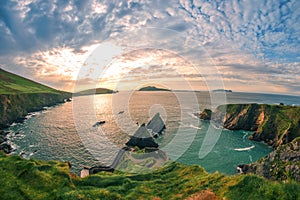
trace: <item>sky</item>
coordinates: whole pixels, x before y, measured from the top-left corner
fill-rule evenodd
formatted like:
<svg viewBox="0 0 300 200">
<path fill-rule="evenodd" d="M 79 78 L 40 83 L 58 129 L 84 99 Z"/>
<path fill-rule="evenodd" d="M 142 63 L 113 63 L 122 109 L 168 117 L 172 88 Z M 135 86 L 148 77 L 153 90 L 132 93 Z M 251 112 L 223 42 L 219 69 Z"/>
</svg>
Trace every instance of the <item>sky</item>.
<svg viewBox="0 0 300 200">
<path fill-rule="evenodd" d="M 144 85 L 155 84 L 174 89 L 184 89 L 207 90 L 223 88 L 235 91 L 300 95 L 300 1 L 296 0 L 285 1 L 253 0 L 218 0 L 214 1 L 204 0 L 141 0 L 137 1 L 131 0 L 100 0 L 47 0 L 2 0 L 0 6 L 0 64 L 1 68 L 61 90 L 74 91 L 94 86 L 120 90 L 135 89 Z"/>
</svg>

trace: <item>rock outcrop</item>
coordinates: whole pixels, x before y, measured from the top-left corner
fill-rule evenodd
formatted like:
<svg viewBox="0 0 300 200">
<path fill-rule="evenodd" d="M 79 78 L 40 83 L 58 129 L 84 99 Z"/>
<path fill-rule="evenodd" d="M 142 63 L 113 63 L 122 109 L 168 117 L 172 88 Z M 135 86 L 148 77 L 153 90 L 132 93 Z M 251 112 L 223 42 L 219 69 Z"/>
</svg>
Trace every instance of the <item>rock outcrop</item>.
<svg viewBox="0 0 300 200">
<path fill-rule="evenodd" d="M 212 111 L 209 109 L 205 109 L 200 113 L 194 113 L 195 116 L 201 119 L 206 120 L 211 120 L 212 115 Z"/>
<path fill-rule="evenodd" d="M 300 136 L 291 142 L 287 144 L 281 146 L 272 152 L 268 155 L 258 161 L 254 163 L 248 164 L 244 164 L 237 166 L 241 173 L 252 173 L 263 176 L 269 179 L 274 180 L 289 181 L 291 180 L 300 182 Z"/>
<path fill-rule="evenodd" d="M 242 173 L 252 173 L 263 176 L 269 179 L 287 181 L 291 180 L 296 181 L 300 181 L 300 107 L 279 105 L 239 104 L 232 104 L 228 105 L 223 105 L 218 107 L 215 112 L 212 113 L 211 118 L 214 122 L 222 123 L 223 127 L 232 130 L 241 130 L 254 131 L 254 133 L 248 138 L 257 141 L 263 141 L 273 147 L 274 151 L 257 162 L 250 164 L 242 164 L 238 166 L 238 170 Z M 208 119 L 208 111 L 204 110 L 199 116 L 199 118 L 204 120 Z"/>
<path fill-rule="evenodd" d="M 223 127 L 232 130 L 239 130 L 256 131 L 248 138 L 257 141 L 263 141 L 275 148 L 279 147 L 281 144 L 285 144 L 300 136 L 300 107 L 290 106 L 277 105 L 255 104 L 231 104 L 227 105 L 223 105 L 218 107 L 215 112 L 211 114 L 211 118 L 215 121 L 223 124 Z M 199 114 L 199 119 L 209 119 L 209 110 L 205 110 Z"/>
<path fill-rule="evenodd" d="M 164 122 L 159 113 L 157 113 L 148 123 L 146 127 L 148 129 L 152 132 L 152 135 L 156 135 L 161 134 L 166 127 Z"/>
<path fill-rule="evenodd" d="M 6 137 L 9 132 L 7 132 L 0 130 L 0 151 L 2 151 L 8 154 L 11 153 L 13 149 L 10 144 L 7 143 L 7 139 Z"/>
<path fill-rule="evenodd" d="M 139 147 L 141 149 L 145 149 L 143 148 L 149 147 L 158 148 L 158 144 L 157 144 L 144 124 L 143 125 L 139 127 L 139 128 L 126 144 L 126 146 L 134 147 L 135 146 Z"/>
</svg>

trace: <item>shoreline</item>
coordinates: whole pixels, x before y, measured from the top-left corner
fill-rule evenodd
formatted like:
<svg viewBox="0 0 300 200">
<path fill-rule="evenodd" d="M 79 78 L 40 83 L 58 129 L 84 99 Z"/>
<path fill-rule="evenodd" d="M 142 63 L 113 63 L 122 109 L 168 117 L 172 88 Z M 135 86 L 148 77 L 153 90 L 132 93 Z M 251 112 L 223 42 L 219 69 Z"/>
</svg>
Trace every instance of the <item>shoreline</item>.
<svg viewBox="0 0 300 200">
<path fill-rule="evenodd" d="M 49 108 L 50 108 L 69 102 L 68 98 L 64 98 L 63 101 L 59 101 L 55 103 L 51 103 L 46 105 L 40 106 L 38 108 L 32 109 L 25 114 L 16 118 L 15 120 L 11 121 L 9 125 L 5 124 L 4 127 L 2 123 L 0 126 L 0 151 L 2 151 L 7 154 L 10 154 L 16 150 L 10 143 L 9 137 L 10 131 L 8 131 L 9 128 L 15 124 L 20 124 L 24 123 L 24 121 L 28 119 L 31 114 L 31 113 L 40 112 L 47 110 Z"/>
</svg>

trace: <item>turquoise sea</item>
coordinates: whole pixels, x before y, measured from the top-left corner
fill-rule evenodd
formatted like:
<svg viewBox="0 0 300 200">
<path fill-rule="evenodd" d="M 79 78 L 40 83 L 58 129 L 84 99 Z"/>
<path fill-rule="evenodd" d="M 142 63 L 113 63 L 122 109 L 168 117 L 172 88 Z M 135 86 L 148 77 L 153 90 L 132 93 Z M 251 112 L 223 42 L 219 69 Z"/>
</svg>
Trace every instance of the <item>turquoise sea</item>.
<svg viewBox="0 0 300 200">
<path fill-rule="evenodd" d="M 92 166 L 99 163 L 111 164 L 120 147 L 121 149 L 137 128 L 137 124 L 146 123 L 155 113 L 159 112 L 166 123 L 166 130 L 157 140 L 161 149 L 165 151 L 171 159 L 184 164 L 200 164 L 209 172 L 217 171 L 228 174 L 235 174 L 237 164 L 254 162 L 269 153 L 272 149 L 263 143 L 247 140 L 251 132 L 244 131 L 232 131 L 224 129 L 216 124 L 202 121 L 196 118 L 193 113 L 200 112 L 205 108 L 212 108 L 216 106 L 211 104 L 212 94 L 205 92 L 121 92 L 114 94 L 74 97 L 72 101 L 49 108 L 39 112 L 30 113 L 22 124 L 14 124 L 8 129 L 10 141 L 16 150 L 11 154 L 20 155 L 26 158 L 34 158 L 46 160 L 54 160 L 69 161 L 72 165 L 71 170 L 78 174 L 84 166 Z M 300 105 L 300 98 L 292 96 L 263 94 L 241 93 L 226 93 L 225 102 L 222 94 L 217 104 L 228 103 L 256 103 Z M 104 119 L 105 124 L 98 126 L 93 126 L 96 122 Z"/>
</svg>

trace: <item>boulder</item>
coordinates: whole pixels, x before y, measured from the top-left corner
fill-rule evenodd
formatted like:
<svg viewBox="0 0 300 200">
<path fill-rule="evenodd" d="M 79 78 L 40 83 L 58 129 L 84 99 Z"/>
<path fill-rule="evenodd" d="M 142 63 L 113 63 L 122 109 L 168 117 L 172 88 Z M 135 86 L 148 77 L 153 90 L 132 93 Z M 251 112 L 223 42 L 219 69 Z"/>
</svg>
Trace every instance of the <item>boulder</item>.
<svg viewBox="0 0 300 200">
<path fill-rule="evenodd" d="M 204 109 L 200 114 L 198 113 L 194 113 L 194 115 L 203 120 L 211 120 L 212 115 L 212 111 L 209 109 Z"/>
</svg>

